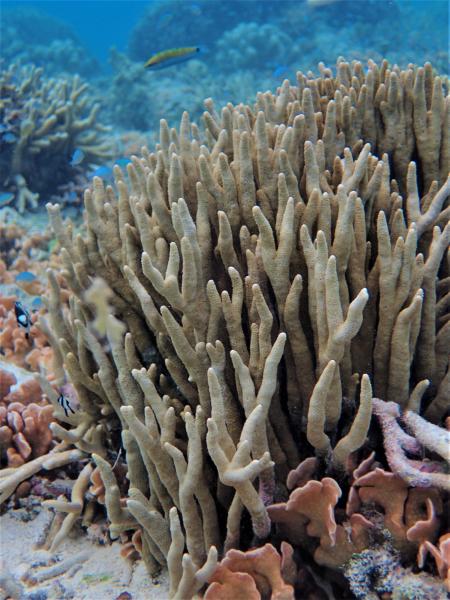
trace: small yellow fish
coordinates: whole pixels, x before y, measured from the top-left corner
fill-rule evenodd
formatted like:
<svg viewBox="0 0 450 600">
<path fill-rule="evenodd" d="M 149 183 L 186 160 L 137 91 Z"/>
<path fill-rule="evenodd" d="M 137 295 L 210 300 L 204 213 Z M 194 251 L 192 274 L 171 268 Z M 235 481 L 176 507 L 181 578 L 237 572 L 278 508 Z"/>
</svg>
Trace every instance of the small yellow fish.
<svg viewBox="0 0 450 600">
<path fill-rule="evenodd" d="M 200 47 L 182 47 L 180 48 L 175 48 L 169 49 L 156 53 L 145 63 L 144 67 L 154 70 L 162 69 L 188 60 L 200 52 Z"/>
</svg>

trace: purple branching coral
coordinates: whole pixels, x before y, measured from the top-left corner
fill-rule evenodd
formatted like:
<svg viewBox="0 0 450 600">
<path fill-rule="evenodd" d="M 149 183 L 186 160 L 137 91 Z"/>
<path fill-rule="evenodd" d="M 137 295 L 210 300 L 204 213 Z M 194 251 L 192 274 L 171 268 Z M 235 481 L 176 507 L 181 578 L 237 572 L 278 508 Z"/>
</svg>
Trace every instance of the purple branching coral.
<svg viewBox="0 0 450 600">
<path fill-rule="evenodd" d="M 377 417 L 383 433 L 385 453 L 390 468 L 412 487 L 436 487 L 450 492 L 450 476 L 448 472 L 448 465 L 450 461 L 450 432 L 427 421 L 418 414 L 411 410 L 401 411 L 399 405 L 393 402 L 385 402 L 376 398 L 372 398 L 373 412 Z M 442 457 L 448 464 L 425 459 L 419 460 L 412 460 L 406 455 L 422 456 L 425 450 L 433 452 Z M 399 420 L 414 434 L 414 438 L 401 428 Z"/>
</svg>

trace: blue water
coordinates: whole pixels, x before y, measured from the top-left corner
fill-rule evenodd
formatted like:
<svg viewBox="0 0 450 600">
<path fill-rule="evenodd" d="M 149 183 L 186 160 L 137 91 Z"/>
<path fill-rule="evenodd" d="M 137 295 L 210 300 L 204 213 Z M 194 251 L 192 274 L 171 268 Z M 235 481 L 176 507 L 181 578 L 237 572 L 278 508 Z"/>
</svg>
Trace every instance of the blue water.
<svg viewBox="0 0 450 600">
<path fill-rule="evenodd" d="M 126 49 L 129 33 L 150 3 L 136 0 L 122 1 L 96 0 L 47 0 L 35 2 L 33 1 L 7 0 L 0 3 L 4 10 L 17 10 L 25 7 L 35 9 L 43 15 L 48 15 L 64 21 L 72 27 L 83 46 L 104 65 L 106 65 L 110 46 L 115 46 L 122 51 Z"/>
<path fill-rule="evenodd" d="M 445 0 L 341 0 L 320 6 L 306 0 L 223 0 L 177 1 L 107 0 L 1 0 L 0 32 L 4 34 L 5 21 L 11 12 L 20 15 L 20 10 L 31 9 L 36 11 L 43 17 L 55 18 L 69 25 L 83 47 L 98 60 L 102 69 L 108 69 L 109 48 L 115 47 L 120 51 L 126 51 L 133 31 L 139 21 L 152 5 L 161 9 L 155 19 L 149 21 L 142 44 L 152 48 L 151 38 L 179 39 L 179 45 L 207 43 L 211 45 L 217 42 L 217 34 L 229 27 L 227 12 L 233 15 L 232 23 L 252 21 L 252 15 L 257 23 L 277 23 L 285 13 L 293 26 L 297 24 L 303 36 L 305 21 L 309 21 L 311 29 L 331 26 L 318 41 L 314 34 L 317 54 L 329 55 L 334 43 L 334 37 L 348 32 L 349 22 L 355 34 L 350 41 L 348 50 L 353 53 L 356 39 L 357 50 L 372 50 L 401 59 L 401 50 L 409 50 L 412 62 L 417 60 L 432 59 L 436 53 L 446 54 L 448 63 L 449 3 Z M 195 34 L 203 15 L 212 36 Z M 3 45 L 5 38 L 2 34 L 0 41 L 3 56 L 6 49 Z M 309 47 L 308 40 L 304 39 L 304 48 L 308 54 Z M 360 27 L 363 21 L 372 31 Z M 151 49 L 155 51 L 165 49 L 156 45 Z M 185 27 L 191 28 L 190 35 L 186 36 Z M 380 34 L 376 31 L 379 25 L 384 25 Z M 55 29 L 52 37 L 57 39 L 58 33 Z M 179 4 L 184 7 L 180 15 Z M 27 18 L 25 12 L 23 18 L 25 24 Z"/>
</svg>

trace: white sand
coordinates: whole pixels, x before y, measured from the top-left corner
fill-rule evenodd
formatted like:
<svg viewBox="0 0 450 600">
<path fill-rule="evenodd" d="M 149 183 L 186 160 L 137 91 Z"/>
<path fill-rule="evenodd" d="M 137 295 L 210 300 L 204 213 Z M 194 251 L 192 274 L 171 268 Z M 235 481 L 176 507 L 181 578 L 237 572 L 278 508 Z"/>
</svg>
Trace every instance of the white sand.
<svg viewBox="0 0 450 600">
<path fill-rule="evenodd" d="M 126 591 L 130 596 L 122 596 L 130 600 L 168 600 L 168 586 L 167 573 L 163 572 L 153 583 L 147 574 L 142 561 L 130 562 L 120 556 L 121 544 L 117 542 L 103 546 L 94 544 L 83 534 L 78 533 L 65 541 L 53 555 L 47 551 L 36 549 L 50 520 L 50 513 L 45 508 L 39 509 L 35 519 L 25 522 L 20 517 L 25 511 L 11 511 L 0 517 L 0 556 L 1 560 L 0 581 L 0 599 L 4 600 L 11 597 L 13 586 L 17 586 L 14 596 L 22 600 L 114 600 Z M 62 565 L 64 572 L 59 574 L 46 572 L 51 567 L 58 568 Z M 76 557 L 80 557 L 73 566 L 67 565 L 66 560 L 69 564 Z M 41 581 L 30 583 L 30 577 Z M 8 585 L 12 586 L 6 591 Z"/>
</svg>

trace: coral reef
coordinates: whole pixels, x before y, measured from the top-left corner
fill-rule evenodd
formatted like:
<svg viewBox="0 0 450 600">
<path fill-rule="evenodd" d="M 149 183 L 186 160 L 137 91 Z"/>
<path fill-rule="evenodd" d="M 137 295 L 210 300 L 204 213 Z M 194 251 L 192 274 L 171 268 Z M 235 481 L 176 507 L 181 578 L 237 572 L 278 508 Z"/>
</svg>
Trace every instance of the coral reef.
<svg viewBox="0 0 450 600">
<path fill-rule="evenodd" d="M 58 254 L 58 244 L 48 231 L 28 231 L 13 222 L 0 222 L 0 234 L 4 236 L 0 245 L 0 355 L 4 361 L 35 372 L 41 372 L 51 376 L 53 369 L 53 351 L 48 342 L 48 336 L 34 326 L 40 312 L 45 313 L 43 297 L 47 288 L 46 268 L 60 269 L 60 258 Z M 14 303 L 19 300 L 30 314 L 31 324 L 29 332 L 19 325 L 15 314 Z M 57 276 L 61 286 L 61 301 L 67 301 L 69 293 L 65 288 L 62 276 Z"/>
<path fill-rule="evenodd" d="M 40 263 L 48 257 L 49 251 L 50 236 L 48 231 L 28 231 L 14 220 L 9 220 L 1 215 L 0 220 L 0 283 L 12 283 L 14 276 L 20 271 L 30 269 L 32 264 L 39 269 Z"/>
<path fill-rule="evenodd" d="M 15 469 L 34 459 L 45 455 L 56 445 L 48 424 L 53 421 L 53 409 L 46 399 L 34 374 L 39 373 L 49 381 L 55 378 L 54 368 L 55 364 L 54 352 L 49 343 L 47 335 L 35 326 L 39 313 L 46 314 L 42 297 L 45 292 L 45 269 L 49 267 L 59 268 L 57 255 L 49 249 L 50 237 L 48 232 L 26 233 L 24 229 L 13 223 L 2 223 L 1 230 L 4 234 L 3 243 L 0 249 L 0 455 L 3 476 L 8 473 L 8 468 Z M 28 331 L 18 324 L 14 306 L 19 299 L 30 315 L 31 325 Z M 32 486 L 29 481 L 23 481 L 16 490 L 15 498 L 25 496 Z M 68 291 L 63 289 L 61 299 L 67 299 Z"/>
<path fill-rule="evenodd" d="M 224 32 L 222 36 L 217 40 L 214 60 L 224 65 L 223 70 L 228 73 L 241 69 L 273 70 L 279 64 L 290 65 L 299 54 L 298 49 L 289 36 L 273 24 L 258 24 L 254 22 L 238 23 L 234 28 Z"/>
<path fill-rule="evenodd" d="M 170 123 L 178 122 L 184 109 L 195 119 L 200 118 L 204 110 L 203 98 L 210 95 L 218 104 L 254 97 L 254 88 L 260 86 L 269 87 L 272 80 L 268 77 L 263 78 L 252 71 L 239 69 L 228 75 L 225 68 L 224 73 L 216 73 L 208 67 L 200 54 L 200 60 L 191 60 L 179 71 L 174 74 L 172 69 L 166 72 L 160 70 L 156 73 L 145 71 L 141 62 L 134 62 L 121 53 L 112 50 L 110 60 L 114 70 L 114 75 L 110 83 L 106 110 L 110 120 L 120 128 L 133 129 L 147 132 L 147 144 L 157 142 L 155 134 L 159 120 L 163 117 Z"/>
<path fill-rule="evenodd" d="M 0 224 L 0 253 L 2 261 L 1 272 L 2 279 L 8 274 L 7 269 L 13 262 L 17 258 L 20 246 L 20 240 L 23 235 L 24 231 L 16 222 L 9 223 L 1 221 Z"/>
<path fill-rule="evenodd" d="M 230 3 L 203 1 L 194 4 L 176 1 L 152 3 L 132 33 L 129 45 L 130 60 L 113 51 L 111 60 L 116 75 L 109 84 L 108 101 L 111 120 L 119 126 L 154 132 L 157 119 L 164 117 L 170 124 L 179 119 L 182 109 L 187 110 L 192 119 L 198 119 L 201 111 L 200 98 L 212 97 L 218 105 L 252 101 L 255 89 L 271 89 L 285 77 L 294 77 L 297 68 L 309 69 L 310 65 L 321 61 L 332 61 L 341 54 L 348 58 L 364 61 L 370 59 L 381 60 L 384 56 L 405 68 L 411 58 L 409 41 L 417 22 L 417 14 L 412 14 L 401 2 L 381 3 L 377 1 L 360 3 L 342 0 L 338 3 L 312 8 L 305 2 L 276 1 L 267 0 L 263 3 L 235 0 Z M 447 70 L 448 55 L 439 49 L 446 47 L 447 31 L 441 23 L 445 17 L 435 10 L 423 10 L 422 23 L 428 34 L 416 40 L 417 60 L 432 60 L 443 73 Z M 197 45 L 201 48 L 197 60 L 154 73 L 144 72 L 143 64 L 154 52 L 182 45 Z M 423 38 L 428 46 L 423 51 Z M 397 27 L 389 27 L 394 19 Z"/>
<path fill-rule="evenodd" d="M 319 482 L 314 476 L 305 484 L 295 488 L 287 503 L 272 504 L 268 509 L 271 521 L 278 524 L 278 532 L 282 539 L 287 539 L 296 547 L 311 547 L 311 538 L 319 538 L 313 554 L 318 564 L 334 569 L 344 567 L 354 555 L 363 553 L 381 543 L 390 545 L 405 563 L 417 554 L 419 560 L 423 553 L 424 544 L 436 539 L 441 525 L 440 519 L 444 517 L 442 499 L 437 489 L 412 488 L 396 474 L 385 471 L 374 463 L 372 455 L 361 463 L 353 474 L 353 481 L 343 516 L 336 505 L 342 496 L 342 490 L 333 478 L 325 477 Z"/>
<path fill-rule="evenodd" d="M 15 296 L 6 297 L 0 296 L 0 354 L 6 360 L 19 366 L 33 371 L 51 373 L 52 369 L 53 355 L 53 351 L 45 334 L 35 327 L 34 324 L 38 318 L 37 312 L 33 312 L 31 316 L 32 324 L 28 339 L 26 336 L 26 330 L 18 325 L 14 310 Z"/>
<path fill-rule="evenodd" d="M 140 531 L 139 549 L 151 575 L 167 563 L 173 598 L 190 598 L 209 583 L 220 593 L 238 577 L 255 597 L 291 597 L 305 560 L 313 580 L 317 563 L 334 573 L 329 584 L 335 597 L 368 585 L 375 563 L 386 566 L 376 590 L 393 591 L 399 560 L 414 561 L 433 573 L 426 552 L 436 557 L 438 576 L 445 572 L 443 527 L 449 476 L 434 455 L 446 434 L 441 425 L 449 408 L 441 399 L 448 397 L 448 245 L 450 240 L 448 160 L 449 106 L 444 83 L 429 66 L 406 68 L 338 61 L 336 74 L 321 64 L 321 77 L 298 73 L 296 86 L 286 80 L 276 94 L 259 93 L 254 106 L 228 104 L 219 112 L 208 100 L 203 131 L 184 113 L 178 131 L 161 122 L 160 139 L 153 153 L 146 149 L 123 170 L 115 166 L 115 191 L 96 177 L 85 195 L 86 233 L 76 237 L 56 206 L 48 205 L 51 223 L 62 248 L 63 275 L 72 293 L 68 309 L 63 305 L 56 275 L 49 270 L 48 318 L 40 317 L 41 330 L 50 332 L 61 378 L 64 369 L 72 381 L 75 411 L 65 414 L 52 387 L 42 381 L 58 422 L 50 426 L 60 445 L 41 462 L 46 468 L 82 457 L 94 459 L 85 463 L 68 501 L 54 501 L 51 506 L 67 514 L 51 545 L 54 550 L 80 515 L 95 463 L 104 485 L 104 499 L 112 538 Z M 410 589 L 444 589 L 439 580 L 423 571 L 408 573 Z M 395 442 L 407 453 L 422 453 L 413 466 L 423 477 L 412 477 L 404 468 L 412 459 L 390 460 Z M 23 467 L 0 480 L 0 497 L 3 501 L 24 478 Z M 368 565 L 358 584 L 349 565 L 356 555 Z M 126 457 L 127 483 L 112 468 Z M 285 543 L 280 554 L 268 542 L 291 541 L 295 552 Z M 266 581 L 260 582 L 261 566 L 267 558 Z"/>
<path fill-rule="evenodd" d="M 292 67 L 306 69 L 320 61 L 330 62 L 340 55 L 361 61 L 371 59 L 380 61 L 383 57 L 406 68 L 411 58 L 411 48 L 414 47 L 414 60 L 419 63 L 431 59 L 438 70 L 445 73 L 448 67 L 447 36 L 446 17 L 439 2 L 424 3 L 412 2 L 367 0 L 363 3 L 352 0 L 341 0 L 335 3 L 292 2 L 288 0 L 266 0 L 260 3 L 243 0 L 222 3 L 203 0 L 192 4 L 181 0 L 153 2 L 136 25 L 130 37 L 129 57 L 142 63 L 155 52 L 171 47 L 199 45 L 208 50 L 205 60 L 210 70 L 207 84 L 214 88 L 216 78 L 223 72 L 247 75 L 246 70 L 250 68 L 254 81 L 254 89 L 266 89 L 273 86 L 280 71 L 289 76 L 295 72 Z M 176 80 L 184 69 L 170 69 Z M 231 101 L 248 101 L 241 95 Z M 205 95 L 214 96 L 211 91 L 205 91 Z M 270 77 L 269 87 L 264 81 Z M 419 17 L 422 26 L 416 26 Z"/>
<path fill-rule="evenodd" d="M 90 56 L 80 43 L 72 29 L 63 21 L 52 17 L 30 7 L 21 6 L 14 9 L 6 6 L 2 12 L 1 27 L 2 51 L 2 58 L 7 65 L 20 61 L 21 64 L 32 64 L 44 68 L 47 75 L 59 76 L 63 73 L 87 76 L 94 74 L 99 68 L 97 61 Z"/>
<path fill-rule="evenodd" d="M 152 3 L 135 27 L 131 34 L 129 44 L 129 51 L 131 58 L 141 61 L 147 60 L 151 54 L 164 48 L 204 44 L 211 47 L 217 39 L 227 30 L 232 28 L 242 21 L 253 21 L 261 23 L 272 17 L 276 18 L 279 11 L 279 3 L 265 2 L 264 4 L 250 3 L 245 0 L 238 0 L 228 3 L 211 2 L 207 0 L 200 0 L 194 4 L 185 2 L 181 0 L 174 0 L 169 2 L 161 1 Z"/>
<path fill-rule="evenodd" d="M 6 475 L 9 469 L 15 469 L 36 458 L 45 456 L 55 444 L 49 425 L 53 420 L 53 409 L 44 396 L 40 384 L 33 376 L 33 372 L 48 376 L 49 381 L 53 378 L 54 353 L 45 334 L 32 325 L 27 339 L 25 335 L 25 330 L 18 325 L 14 311 L 15 296 L 6 297 L 0 296 L 0 466 L 8 469 L 0 471 L 2 476 Z M 16 497 L 24 495 L 31 487 L 28 482 L 23 482 L 16 493 Z M 32 316 L 33 323 L 38 318 L 35 312 Z"/>
<path fill-rule="evenodd" d="M 32 66 L 20 67 L 14 64 L 0 73 L 0 88 L 1 92 L 0 117 L 2 124 L 0 135 L 0 184 L 4 190 L 15 194 L 14 204 L 20 214 L 29 208 L 37 208 L 40 194 L 44 200 L 57 193 L 59 185 L 64 185 L 78 173 L 83 171 L 91 163 L 99 163 L 111 156 L 111 146 L 104 134 L 106 128 L 96 119 L 100 106 L 94 103 L 87 93 L 87 84 L 82 82 L 78 76 L 66 79 L 50 79 L 43 76 L 43 69 Z M 74 164 L 73 158 L 75 151 L 81 152 L 83 156 L 82 164 Z"/>
</svg>

